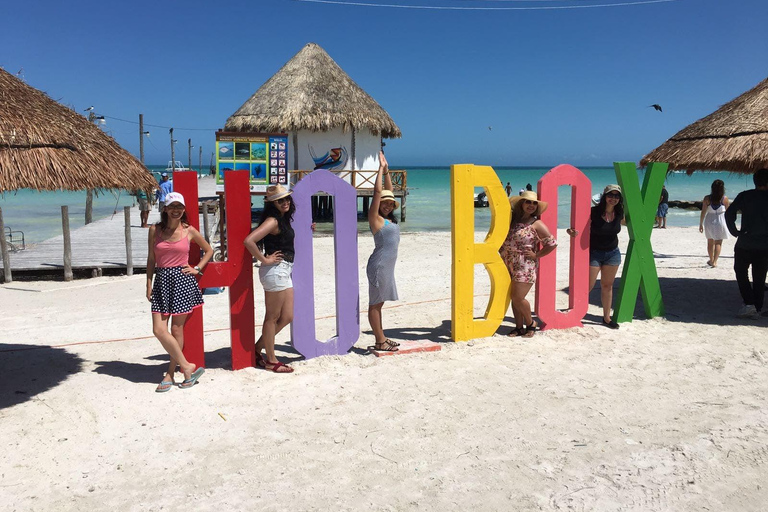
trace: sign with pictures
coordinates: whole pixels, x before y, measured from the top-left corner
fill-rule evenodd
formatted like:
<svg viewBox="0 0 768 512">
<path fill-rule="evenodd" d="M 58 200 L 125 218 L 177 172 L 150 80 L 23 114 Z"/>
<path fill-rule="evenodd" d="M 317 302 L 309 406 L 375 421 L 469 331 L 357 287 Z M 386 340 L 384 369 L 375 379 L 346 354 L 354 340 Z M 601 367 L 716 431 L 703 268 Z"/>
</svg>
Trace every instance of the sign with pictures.
<svg viewBox="0 0 768 512">
<path fill-rule="evenodd" d="M 250 191 L 257 193 L 265 193 L 268 185 L 276 184 L 289 185 L 289 175 L 287 170 L 288 154 L 288 134 L 237 133 L 229 132 L 216 132 L 216 175 L 217 191 L 223 191 L 224 175 L 228 170 L 248 170 L 250 177 Z"/>
</svg>

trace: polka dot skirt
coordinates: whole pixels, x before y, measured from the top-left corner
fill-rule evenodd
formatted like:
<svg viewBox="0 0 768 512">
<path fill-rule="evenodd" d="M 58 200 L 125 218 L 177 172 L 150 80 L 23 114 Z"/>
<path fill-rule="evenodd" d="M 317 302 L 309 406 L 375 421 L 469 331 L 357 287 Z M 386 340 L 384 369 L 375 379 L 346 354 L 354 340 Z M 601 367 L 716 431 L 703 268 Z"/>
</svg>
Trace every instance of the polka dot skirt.
<svg viewBox="0 0 768 512">
<path fill-rule="evenodd" d="M 173 267 L 163 268 L 155 268 L 154 284 L 152 290 L 152 296 L 151 309 L 153 313 L 160 313 L 166 315 L 175 315 L 188 314 L 194 309 L 203 305 L 202 293 L 193 274 L 184 274 L 181 267 Z"/>
</svg>

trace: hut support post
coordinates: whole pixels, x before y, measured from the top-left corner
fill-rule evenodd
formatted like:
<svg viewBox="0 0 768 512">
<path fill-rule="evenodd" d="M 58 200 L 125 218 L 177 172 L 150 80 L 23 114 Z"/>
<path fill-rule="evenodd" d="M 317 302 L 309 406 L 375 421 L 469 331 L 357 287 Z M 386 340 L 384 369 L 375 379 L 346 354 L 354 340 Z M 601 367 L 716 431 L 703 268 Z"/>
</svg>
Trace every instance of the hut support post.
<svg viewBox="0 0 768 512">
<path fill-rule="evenodd" d="M 362 207 L 363 211 L 363 215 L 366 217 L 368 216 L 369 206 L 369 197 L 365 196 L 363 196 L 363 203 Z"/>
<path fill-rule="evenodd" d="M 63 253 L 64 275 L 64 281 L 72 281 L 73 278 L 71 254 L 71 242 L 69 221 L 68 210 L 68 206 L 64 205 L 61 207 L 63 238 Z"/>
<path fill-rule="evenodd" d="M 132 246 L 131 229 L 131 215 L 130 213 L 131 207 L 125 205 L 124 209 L 125 227 L 126 258 L 126 273 L 128 277 L 133 275 Z"/>
<path fill-rule="evenodd" d="M 401 208 L 400 210 L 401 222 L 405 222 L 406 218 L 406 199 L 407 195 L 403 193 L 401 200 Z"/>
<path fill-rule="evenodd" d="M 89 224 L 93 222 L 93 189 L 87 189 L 86 205 L 85 210 L 85 225 Z"/>
<path fill-rule="evenodd" d="M 0 252 L 2 252 L 4 282 L 8 283 L 12 282 L 12 276 L 9 252 L 8 244 L 7 244 L 5 236 L 5 229 L 2 211 L 0 207 Z"/>
<path fill-rule="evenodd" d="M 203 215 L 204 235 L 206 242 L 210 243 L 210 225 L 208 213 L 208 203 L 203 201 Z"/>
</svg>

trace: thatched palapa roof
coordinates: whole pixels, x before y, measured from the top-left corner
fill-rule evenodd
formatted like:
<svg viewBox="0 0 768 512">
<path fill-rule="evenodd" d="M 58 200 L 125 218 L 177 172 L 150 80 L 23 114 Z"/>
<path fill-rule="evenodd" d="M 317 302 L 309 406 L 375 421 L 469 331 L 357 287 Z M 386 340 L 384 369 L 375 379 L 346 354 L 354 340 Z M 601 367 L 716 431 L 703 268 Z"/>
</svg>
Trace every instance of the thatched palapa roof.
<svg viewBox="0 0 768 512">
<path fill-rule="evenodd" d="M 139 161 L 96 126 L 70 109 L 54 101 L 42 92 L 30 86 L 0 68 L 0 193 L 24 188 L 40 190 L 78 190 L 103 188 L 136 190 L 141 189 L 150 190 L 158 184 L 151 174 Z"/>
<path fill-rule="evenodd" d="M 314 43 L 309 43 L 258 89 L 226 122 L 224 131 L 255 132 L 294 132 L 302 130 L 325 131 L 340 127 L 346 130 L 368 130 L 373 134 L 388 138 L 401 138 L 401 131 L 383 108 L 350 78 L 322 48 Z"/>
<path fill-rule="evenodd" d="M 751 174 L 762 168 L 768 168 L 768 78 L 753 88 L 723 106 L 713 113 L 689 125 L 657 148 L 642 158 L 640 165 L 644 167 L 651 162 L 669 162 L 669 170 L 686 170 L 689 174 L 696 170 L 718 170 L 746 174 Z"/>
</svg>

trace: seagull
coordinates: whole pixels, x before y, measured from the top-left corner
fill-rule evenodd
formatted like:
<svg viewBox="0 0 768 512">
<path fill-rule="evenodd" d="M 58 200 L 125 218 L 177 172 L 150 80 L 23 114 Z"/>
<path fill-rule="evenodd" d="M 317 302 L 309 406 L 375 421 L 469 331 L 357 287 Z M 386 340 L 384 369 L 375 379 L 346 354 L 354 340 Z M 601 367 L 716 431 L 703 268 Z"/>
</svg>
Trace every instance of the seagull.
<svg viewBox="0 0 768 512">
<path fill-rule="evenodd" d="M 652 107 L 657 111 L 662 112 L 662 107 L 658 104 L 653 104 L 649 106 L 649 108 Z"/>
<path fill-rule="evenodd" d="M 94 106 L 91 106 L 84 110 L 85 112 L 89 112 L 93 110 L 94 110 Z"/>
<path fill-rule="evenodd" d="M 492 131 L 492 126 L 488 126 L 488 130 L 491 131 Z"/>
</svg>

